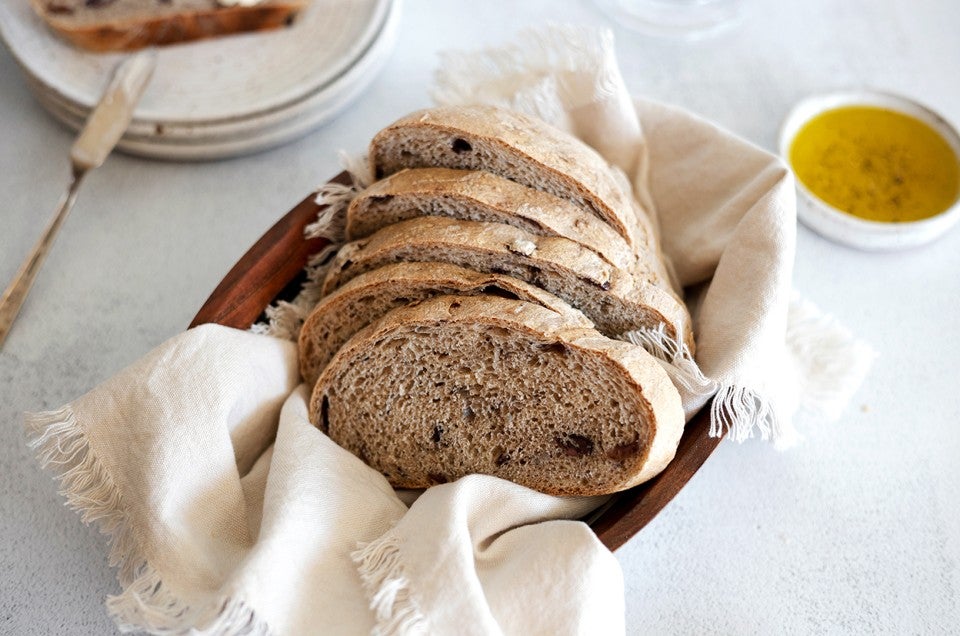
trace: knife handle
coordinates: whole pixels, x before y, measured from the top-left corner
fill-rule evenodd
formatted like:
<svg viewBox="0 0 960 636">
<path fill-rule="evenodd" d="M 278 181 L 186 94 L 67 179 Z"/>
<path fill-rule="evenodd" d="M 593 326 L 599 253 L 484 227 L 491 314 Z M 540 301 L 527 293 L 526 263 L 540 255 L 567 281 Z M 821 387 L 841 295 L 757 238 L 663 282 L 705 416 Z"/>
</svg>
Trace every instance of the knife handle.
<svg viewBox="0 0 960 636">
<path fill-rule="evenodd" d="M 100 167 L 127 129 L 132 119 L 135 107 L 147 86 L 156 65 L 156 52 L 151 49 L 147 49 L 123 60 L 116 68 L 101 98 L 88 117 L 82 130 L 72 146 L 70 156 L 74 165 L 89 169 Z"/>
<path fill-rule="evenodd" d="M 19 312 L 60 228 L 67 217 L 76 199 L 80 184 L 86 171 L 75 167 L 70 185 L 65 192 L 53 217 L 0 299 L 0 346 L 1 348 Z"/>
</svg>

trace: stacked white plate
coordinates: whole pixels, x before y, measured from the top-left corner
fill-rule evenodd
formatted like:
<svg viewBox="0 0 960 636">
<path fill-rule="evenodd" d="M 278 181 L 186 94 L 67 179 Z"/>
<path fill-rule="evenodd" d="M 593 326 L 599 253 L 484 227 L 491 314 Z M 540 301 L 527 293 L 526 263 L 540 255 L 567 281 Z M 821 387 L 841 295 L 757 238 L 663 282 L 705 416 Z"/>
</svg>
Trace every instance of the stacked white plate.
<svg viewBox="0 0 960 636">
<path fill-rule="evenodd" d="M 368 86 L 387 59 L 395 43 L 401 0 L 314 0 L 291 27 L 268 32 L 246 34 L 159 48 L 156 71 L 118 148 L 127 152 L 156 158 L 182 160 L 215 159 L 254 152 L 296 139 L 336 115 Z M 0 35 L 24 71 L 39 102 L 58 119 L 78 130 L 99 98 L 121 54 L 98 54 L 82 51 L 57 38 L 33 12 L 27 0 L 0 0 Z"/>
</svg>

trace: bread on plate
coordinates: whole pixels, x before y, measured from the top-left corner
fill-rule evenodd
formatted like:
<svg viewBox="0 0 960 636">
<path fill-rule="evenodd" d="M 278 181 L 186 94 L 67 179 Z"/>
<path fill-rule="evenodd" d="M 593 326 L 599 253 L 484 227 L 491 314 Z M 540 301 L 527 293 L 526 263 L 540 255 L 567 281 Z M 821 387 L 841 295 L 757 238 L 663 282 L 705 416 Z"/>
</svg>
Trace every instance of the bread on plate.
<svg viewBox="0 0 960 636">
<path fill-rule="evenodd" d="M 54 32 L 75 46 L 96 52 L 119 51 L 130 51 L 154 45 L 165 45 L 242 32 L 266 30 L 291 25 L 298 13 L 308 5 L 309 0 L 184 0 L 30 0 L 35 11 Z"/>
</svg>

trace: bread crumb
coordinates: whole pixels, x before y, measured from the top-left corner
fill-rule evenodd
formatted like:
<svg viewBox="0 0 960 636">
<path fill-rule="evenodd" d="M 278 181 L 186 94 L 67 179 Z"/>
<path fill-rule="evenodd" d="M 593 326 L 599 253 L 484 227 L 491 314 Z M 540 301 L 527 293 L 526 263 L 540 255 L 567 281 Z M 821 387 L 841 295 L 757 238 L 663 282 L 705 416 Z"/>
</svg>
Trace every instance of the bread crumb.
<svg viewBox="0 0 960 636">
<path fill-rule="evenodd" d="M 530 240 L 524 239 L 517 239 L 507 246 L 507 249 L 512 252 L 521 254 L 525 256 L 531 256 L 536 250 L 536 244 Z"/>
</svg>

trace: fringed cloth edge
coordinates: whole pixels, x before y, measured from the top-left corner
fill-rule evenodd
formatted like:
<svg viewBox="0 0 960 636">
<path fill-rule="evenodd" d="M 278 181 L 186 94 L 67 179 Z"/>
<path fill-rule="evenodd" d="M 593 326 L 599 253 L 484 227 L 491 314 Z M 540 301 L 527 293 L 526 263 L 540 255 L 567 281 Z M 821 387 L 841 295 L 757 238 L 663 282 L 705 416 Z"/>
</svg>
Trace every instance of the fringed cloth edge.
<svg viewBox="0 0 960 636">
<path fill-rule="evenodd" d="M 405 576 L 399 539 L 391 532 L 378 539 L 364 545 L 359 545 L 357 550 L 350 555 L 355 563 L 372 610 L 375 615 L 376 625 L 373 633 L 377 636 L 411 636 L 430 633 L 427 619 L 410 590 L 409 581 Z"/>
<path fill-rule="evenodd" d="M 122 632 L 145 631 L 155 634 L 201 634 L 215 636 L 258 636 L 270 634 L 268 627 L 242 599 L 224 595 L 199 605 L 187 603 L 164 583 L 161 576 L 148 562 L 141 550 L 132 526 L 128 521 L 122 496 L 109 472 L 90 447 L 88 439 L 71 406 L 67 405 L 59 410 L 26 414 L 25 419 L 29 447 L 35 452 L 42 467 L 53 471 L 60 484 L 59 493 L 86 524 L 94 524 L 109 538 L 109 566 L 118 568 L 118 579 L 124 591 L 107 599 L 108 611 Z"/>
<path fill-rule="evenodd" d="M 265 310 L 266 322 L 256 323 L 250 328 L 250 332 L 296 341 L 305 320 L 322 297 L 323 283 L 338 251 L 345 242 L 347 210 L 354 198 L 374 181 L 372 170 L 366 157 L 354 157 L 340 151 L 341 165 L 351 178 L 351 184 L 327 183 L 318 188 L 315 202 L 322 207 L 316 220 L 305 227 L 304 234 L 306 239 L 325 238 L 330 242 L 322 251 L 312 256 L 305 270 L 306 278 L 297 296 L 291 301 L 280 301 L 269 306 Z"/>
</svg>

